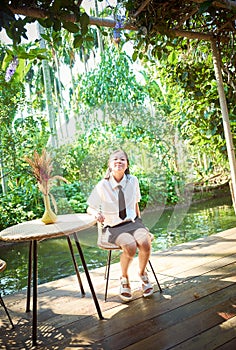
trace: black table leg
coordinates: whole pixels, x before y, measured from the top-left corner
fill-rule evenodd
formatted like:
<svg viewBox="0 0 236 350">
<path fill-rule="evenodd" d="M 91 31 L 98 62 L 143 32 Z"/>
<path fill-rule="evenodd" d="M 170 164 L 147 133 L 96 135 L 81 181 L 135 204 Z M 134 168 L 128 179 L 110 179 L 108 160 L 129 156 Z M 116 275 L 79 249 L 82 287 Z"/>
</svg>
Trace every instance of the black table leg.
<svg viewBox="0 0 236 350">
<path fill-rule="evenodd" d="M 80 288 L 82 296 L 85 296 L 85 292 L 83 286 L 80 275 L 76 261 L 73 250 L 72 244 L 69 236 L 67 236 L 68 245 L 71 253 L 72 259 L 76 273 Z"/>
<path fill-rule="evenodd" d="M 28 276 L 27 293 L 26 310 L 26 312 L 29 312 L 30 310 L 30 305 L 31 289 L 32 271 L 32 251 L 33 241 L 30 241 L 29 244 L 29 249 L 28 266 Z"/>
<path fill-rule="evenodd" d="M 100 319 L 104 319 L 101 312 L 100 306 L 97 299 L 93 286 L 89 273 L 86 262 L 84 258 L 84 257 L 79 241 L 78 237 L 76 233 L 74 233 L 73 236 L 78 250 L 83 267 L 86 275 L 89 286 L 91 291 L 96 308 Z"/>
<path fill-rule="evenodd" d="M 33 317 L 32 334 L 32 338 L 33 346 L 37 344 L 37 259 L 37 242 L 35 239 L 33 242 Z"/>
<path fill-rule="evenodd" d="M 33 268 L 33 309 L 32 330 L 32 340 L 33 346 L 37 344 L 37 257 L 37 242 L 37 240 L 30 241 L 29 251 L 28 266 L 28 278 L 27 293 L 26 312 L 30 312 L 30 304 L 31 290 L 32 270 L 32 266 Z"/>
</svg>

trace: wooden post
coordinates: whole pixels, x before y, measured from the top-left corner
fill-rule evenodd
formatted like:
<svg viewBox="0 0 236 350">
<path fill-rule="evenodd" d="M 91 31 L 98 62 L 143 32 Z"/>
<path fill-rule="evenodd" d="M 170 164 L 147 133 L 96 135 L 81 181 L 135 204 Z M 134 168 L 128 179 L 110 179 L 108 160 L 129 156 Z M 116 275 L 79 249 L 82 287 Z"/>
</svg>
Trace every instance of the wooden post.
<svg viewBox="0 0 236 350">
<path fill-rule="evenodd" d="M 212 38 L 211 43 L 213 57 L 213 61 L 215 73 L 218 89 L 220 103 L 222 114 L 224 131 L 226 142 L 228 156 L 230 168 L 231 176 L 231 188 L 230 186 L 232 199 L 235 214 L 236 212 L 236 163 L 232 135 L 230 127 L 229 117 L 226 99 L 224 90 L 223 81 L 221 70 L 221 59 L 219 51 L 217 47 L 216 40 Z"/>
</svg>

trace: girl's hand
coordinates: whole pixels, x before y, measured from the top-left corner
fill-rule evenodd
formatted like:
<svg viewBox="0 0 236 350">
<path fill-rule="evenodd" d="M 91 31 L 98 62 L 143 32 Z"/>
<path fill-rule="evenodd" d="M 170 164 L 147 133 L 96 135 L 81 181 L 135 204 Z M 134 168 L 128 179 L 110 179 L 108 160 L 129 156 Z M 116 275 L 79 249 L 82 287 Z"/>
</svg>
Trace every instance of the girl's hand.
<svg viewBox="0 0 236 350">
<path fill-rule="evenodd" d="M 103 223 L 105 219 L 104 215 L 102 213 L 98 213 L 96 216 L 96 220 L 101 223 Z"/>
</svg>

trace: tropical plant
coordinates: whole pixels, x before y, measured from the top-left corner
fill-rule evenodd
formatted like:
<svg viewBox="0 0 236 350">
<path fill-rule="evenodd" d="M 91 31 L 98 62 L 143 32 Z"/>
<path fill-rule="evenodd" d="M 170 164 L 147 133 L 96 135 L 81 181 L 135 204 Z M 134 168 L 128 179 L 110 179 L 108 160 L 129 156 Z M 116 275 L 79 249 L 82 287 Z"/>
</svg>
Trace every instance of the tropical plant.
<svg viewBox="0 0 236 350">
<path fill-rule="evenodd" d="M 185 50 L 172 48 L 168 51 L 166 50 L 160 58 L 153 59 L 150 63 L 146 63 L 150 73 L 146 76 L 147 87 L 157 109 L 162 109 L 169 119 L 178 129 L 181 136 L 187 144 L 195 166 L 196 178 L 203 180 L 203 181 L 215 174 L 222 174 L 229 173 L 229 169 L 226 148 L 223 126 L 216 82 L 212 62 L 212 54 L 208 43 L 202 43 L 197 46 L 193 43 L 186 43 Z M 234 107 L 231 100 L 230 94 L 228 98 L 229 105 L 232 105 L 230 112 L 230 118 L 232 121 L 232 130 L 234 136 L 234 122 L 235 118 Z M 225 85 L 226 91 L 231 91 Z"/>
<path fill-rule="evenodd" d="M 130 103 L 135 105 L 144 103 L 145 97 L 147 97 L 147 93 L 144 86 L 143 86 L 138 82 L 132 67 L 132 63 L 130 57 L 124 52 L 117 49 L 114 47 L 107 48 L 103 53 L 101 57 L 101 62 L 92 70 L 82 77 L 80 81 L 80 99 L 86 106 L 93 107 L 99 107 L 107 104 Z"/>
</svg>

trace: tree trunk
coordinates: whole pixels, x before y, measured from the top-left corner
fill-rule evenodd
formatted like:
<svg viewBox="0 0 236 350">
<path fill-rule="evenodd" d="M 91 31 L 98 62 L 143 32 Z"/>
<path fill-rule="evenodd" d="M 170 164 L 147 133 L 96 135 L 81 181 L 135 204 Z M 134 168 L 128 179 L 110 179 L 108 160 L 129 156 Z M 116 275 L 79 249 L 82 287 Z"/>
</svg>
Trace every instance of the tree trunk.
<svg viewBox="0 0 236 350">
<path fill-rule="evenodd" d="M 58 124 L 62 125 L 61 114 L 63 115 L 64 122 L 65 127 L 66 137 L 68 137 L 68 130 L 67 126 L 68 122 L 67 123 L 65 108 L 63 98 L 61 83 L 60 68 L 57 52 L 55 49 L 53 56 L 56 68 L 57 75 L 58 81 L 58 85 L 59 95 L 58 97 L 58 92 L 57 94 L 58 106 L 59 106 L 58 111 L 58 115 L 60 119 L 60 123 Z M 64 130 L 61 130 L 62 134 L 62 138 L 64 138 L 63 131 Z M 56 85 L 55 83 L 55 88 L 57 89 L 57 84 Z M 56 83 L 56 78 L 55 81 Z M 56 93 L 57 91 L 56 89 Z"/>
<path fill-rule="evenodd" d="M 222 114 L 224 131 L 226 142 L 227 149 L 230 168 L 231 176 L 231 187 L 230 185 L 231 190 L 232 200 L 234 208 L 236 214 L 236 201 L 235 203 L 236 195 L 236 163 L 232 135 L 230 128 L 229 116 L 228 111 L 226 99 L 224 89 L 222 76 L 221 69 L 221 59 L 219 51 L 215 40 L 211 40 L 211 44 L 213 56 L 213 61 L 216 79 L 217 81 L 219 97 Z"/>
<path fill-rule="evenodd" d="M 4 166 L 4 164 L 2 152 L 2 148 L 1 137 L 0 140 L 0 172 L 1 180 L 2 192 L 5 196 L 7 193 L 7 183 L 5 175 Z"/>
<path fill-rule="evenodd" d="M 43 60 L 42 62 L 43 72 L 44 85 L 45 89 L 46 101 L 48 117 L 49 125 L 51 133 L 51 139 L 52 147 L 57 147 L 57 138 L 56 129 L 55 124 L 56 126 L 56 120 L 54 107 L 53 103 L 52 86 L 50 75 L 50 72 L 47 60 Z M 44 30 L 42 26 L 38 23 L 38 30 L 40 38 L 40 47 L 44 49 L 46 46 L 43 38 L 41 38 L 41 34 L 44 34 Z"/>
</svg>

